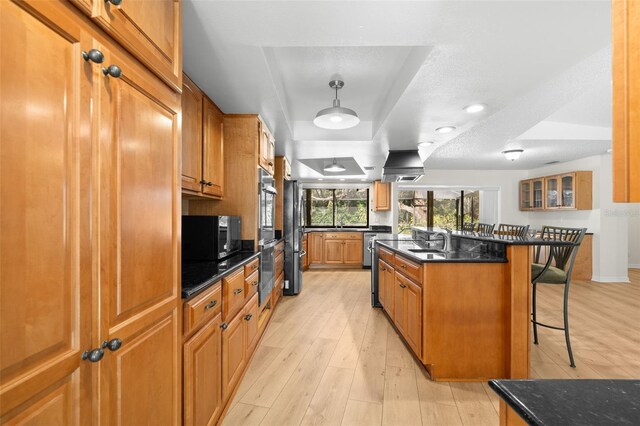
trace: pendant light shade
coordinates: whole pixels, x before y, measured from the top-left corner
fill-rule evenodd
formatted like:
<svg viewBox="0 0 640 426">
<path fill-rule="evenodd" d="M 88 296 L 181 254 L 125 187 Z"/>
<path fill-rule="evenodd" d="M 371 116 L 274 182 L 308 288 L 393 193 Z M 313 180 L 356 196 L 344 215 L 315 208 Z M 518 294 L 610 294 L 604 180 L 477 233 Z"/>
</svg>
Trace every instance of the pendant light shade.
<svg viewBox="0 0 640 426">
<path fill-rule="evenodd" d="M 338 90 L 344 86 L 344 82 L 339 80 L 334 80 L 329 83 L 330 87 L 336 91 L 336 96 L 333 102 L 333 106 L 319 111 L 313 121 L 316 126 L 325 129 L 345 129 L 353 127 L 359 124 L 360 120 L 356 112 L 348 108 L 341 107 L 337 94 Z"/>
<path fill-rule="evenodd" d="M 347 169 L 343 166 L 337 163 L 335 158 L 334 157 L 333 163 L 330 165 L 324 167 L 324 171 L 329 172 L 342 172 L 346 170 Z"/>
</svg>

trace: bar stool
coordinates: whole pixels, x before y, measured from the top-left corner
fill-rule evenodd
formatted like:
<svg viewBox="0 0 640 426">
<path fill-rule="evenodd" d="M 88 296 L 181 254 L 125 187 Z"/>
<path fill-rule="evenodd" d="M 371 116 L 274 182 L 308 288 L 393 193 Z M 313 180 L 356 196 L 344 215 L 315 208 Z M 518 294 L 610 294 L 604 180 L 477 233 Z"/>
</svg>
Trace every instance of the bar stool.
<svg viewBox="0 0 640 426">
<path fill-rule="evenodd" d="M 498 232 L 497 230 L 498 235 L 505 235 L 512 236 L 523 237 L 527 236 L 527 233 L 529 229 L 529 225 L 519 225 L 503 224 L 499 224 Z"/>
<path fill-rule="evenodd" d="M 548 256 L 545 264 L 540 263 L 541 253 L 544 246 L 536 246 L 534 256 L 534 262 L 531 266 L 532 286 L 532 306 L 531 321 L 533 325 L 534 344 L 538 344 L 537 325 L 552 329 L 564 331 L 566 344 L 571 367 L 575 368 L 575 364 L 570 341 L 568 317 L 568 297 L 572 271 L 577 252 L 586 232 L 586 228 L 568 228 L 544 226 L 540 238 L 544 240 L 563 241 L 570 243 L 569 245 L 555 246 L 549 246 Z M 538 284 L 564 285 L 563 317 L 564 321 L 564 327 L 551 326 L 537 321 L 536 304 L 536 289 Z"/>
<path fill-rule="evenodd" d="M 462 229 L 464 231 L 473 232 L 475 229 L 475 223 L 471 222 L 469 223 L 464 223 Z"/>
<path fill-rule="evenodd" d="M 485 234 L 492 234 L 494 230 L 495 226 L 495 224 L 478 223 L 477 226 L 476 230 L 478 233 Z"/>
</svg>

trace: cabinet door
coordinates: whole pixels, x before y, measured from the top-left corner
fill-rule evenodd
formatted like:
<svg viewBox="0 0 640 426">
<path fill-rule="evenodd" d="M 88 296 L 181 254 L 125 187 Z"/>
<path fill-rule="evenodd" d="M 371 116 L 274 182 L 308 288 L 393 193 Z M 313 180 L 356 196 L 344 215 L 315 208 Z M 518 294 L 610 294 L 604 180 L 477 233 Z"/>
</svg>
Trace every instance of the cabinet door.
<svg viewBox="0 0 640 426">
<path fill-rule="evenodd" d="M 520 181 L 520 210 L 527 210 L 531 209 L 532 205 L 532 185 L 531 181 Z"/>
<path fill-rule="evenodd" d="M 380 303 L 386 311 L 388 307 L 386 299 L 386 292 L 387 292 L 386 288 L 387 284 L 386 279 L 386 268 L 384 262 L 379 261 L 377 266 L 378 270 L 378 298 Z"/>
<path fill-rule="evenodd" d="M 383 182 L 379 181 L 374 181 L 374 211 L 385 211 L 390 210 L 391 206 L 390 193 L 390 183 Z"/>
<path fill-rule="evenodd" d="M 344 242 L 344 252 L 343 254 L 344 264 L 357 265 L 361 265 L 363 261 L 363 240 L 349 240 Z"/>
<path fill-rule="evenodd" d="M 91 84 L 100 71 L 82 59 L 81 51 L 93 48 L 90 36 L 67 12 L 74 7 L 58 2 L 36 2 L 37 14 L 23 2 L 1 1 L 0 6 L 0 200 L 0 424 L 91 424 L 91 362 L 81 360 L 82 351 L 98 346 L 99 340 L 91 336 L 92 267 L 91 244 L 93 230 L 91 212 Z M 50 16 L 45 20 L 40 13 Z"/>
<path fill-rule="evenodd" d="M 205 97 L 203 101 L 203 179 L 206 183 L 203 184 L 202 193 L 218 197 L 222 197 L 224 192 L 224 168 L 223 148 L 224 144 L 223 137 L 223 114 L 212 101 Z"/>
<path fill-rule="evenodd" d="M 94 12 L 93 19 L 124 47 L 168 84 L 176 90 L 181 90 L 182 68 L 182 29 L 181 0 L 156 0 L 152 2 L 145 0 L 124 0 L 117 6 L 108 1 L 94 0 Z"/>
<path fill-rule="evenodd" d="M 571 209 L 576 207 L 575 201 L 576 197 L 575 182 L 575 173 L 570 173 L 561 176 L 558 178 L 559 180 L 561 207 Z"/>
<path fill-rule="evenodd" d="M 407 321 L 404 336 L 416 355 L 421 356 L 422 344 L 422 288 L 410 281 L 405 282 L 407 287 L 404 290 L 406 313 Z"/>
<path fill-rule="evenodd" d="M 345 242 L 340 240 L 324 240 L 324 264 L 343 264 L 344 260 L 343 252 Z"/>
<path fill-rule="evenodd" d="M 307 269 L 309 265 L 308 245 L 308 240 L 304 239 L 302 243 L 303 254 L 302 258 L 302 262 L 303 270 Z"/>
<path fill-rule="evenodd" d="M 544 179 L 536 179 L 532 180 L 532 209 L 544 209 Z"/>
<path fill-rule="evenodd" d="M 238 314 L 233 320 L 227 323 L 223 323 L 222 340 L 222 389 L 223 401 L 226 401 L 239 379 L 245 364 L 245 339 L 244 335 L 245 329 L 244 324 L 244 315 Z"/>
<path fill-rule="evenodd" d="M 310 264 L 324 264 L 324 241 L 322 233 L 316 232 L 310 232 L 309 235 L 310 244 L 309 259 Z"/>
<path fill-rule="evenodd" d="M 259 166 L 268 171 L 269 169 L 268 161 L 269 155 L 269 133 L 267 128 L 265 124 L 261 121 L 259 121 L 260 125 L 259 126 L 260 135 L 259 140 Z"/>
<path fill-rule="evenodd" d="M 275 141 L 271 135 L 268 136 L 270 136 L 268 146 L 268 154 L 267 159 L 268 171 L 273 175 L 275 171 Z"/>
<path fill-rule="evenodd" d="M 554 209 L 560 207 L 561 205 L 559 182 L 559 176 L 553 176 L 545 178 L 546 205 L 546 209 Z"/>
<path fill-rule="evenodd" d="M 245 287 L 244 268 L 240 268 L 223 278 L 222 282 L 223 300 L 223 320 L 228 321 L 238 313 L 244 304 L 246 297 L 244 289 Z"/>
<path fill-rule="evenodd" d="M 389 315 L 393 319 L 395 316 L 395 277 L 395 271 L 393 267 L 385 262 L 384 264 L 385 268 L 385 278 L 384 278 L 386 294 L 384 297 L 387 302 L 385 309 Z"/>
<path fill-rule="evenodd" d="M 178 225 L 180 210 L 177 153 L 180 137 L 180 97 L 110 40 L 100 38 L 106 63 L 119 66 L 123 72 L 119 78 L 102 76 L 98 81 L 100 96 L 99 119 L 100 143 L 100 208 L 98 212 L 100 223 L 100 283 L 101 339 L 108 340 L 119 338 L 123 343 L 118 352 L 106 354 L 101 374 L 101 404 L 100 419 L 106 424 L 163 424 L 180 422 L 180 397 L 181 377 L 178 310 Z"/>
<path fill-rule="evenodd" d="M 190 339 L 184 344 L 183 359 L 184 370 L 183 389 L 184 393 L 183 397 L 184 421 L 184 426 L 207 425 L 213 425 L 220 414 L 222 406 L 221 370 L 222 366 L 221 355 L 221 314 L 219 314 L 206 324 Z"/>
<path fill-rule="evenodd" d="M 197 192 L 200 192 L 202 187 L 202 167 L 203 131 L 202 127 L 203 117 L 203 95 L 199 88 L 185 75 L 183 79 L 182 104 L 182 159 L 181 164 L 182 184 L 182 188 Z"/>
<path fill-rule="evenodd" d="M 403 335 L 406 334 L 407 315 L 405 295 L 407 286 L 406 279 L 396 272 L 394 282 L 394 312 L 393 319 L 398 329 Z"/>
<path fill-rule="evenodd" d="M 243 312 L 243 318 L 245 330 L 244 337 L 245 335 L 245 350 L 247 359 L 253 351 L 258 341 L 258 319 L 259 315 L 258 294 L 255 294 L 247 304 Z M 273 290 L 277 292 L 277 289 Z"/>
</svg>

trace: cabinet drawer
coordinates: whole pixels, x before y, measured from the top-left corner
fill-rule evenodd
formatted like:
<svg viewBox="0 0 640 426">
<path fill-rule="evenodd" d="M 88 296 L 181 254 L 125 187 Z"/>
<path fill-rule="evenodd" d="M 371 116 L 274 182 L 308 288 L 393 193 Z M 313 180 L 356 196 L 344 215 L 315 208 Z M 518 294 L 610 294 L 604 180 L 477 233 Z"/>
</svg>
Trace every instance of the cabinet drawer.
<svg viewBox="0 0 640 426">
<path fill-rule="evenodd" d="M 223 321 L 228 321 L 241 309 L 244 304 L 244 301 L 246 297 L 244 289 L 245 284 L 244 273 L 244 269 L 240 268 L 231 274 L 223 279 L 222 285 L 223 297 Z"/>
<path fill-rule="evenodd" d="M 392 265 L 394 264 L 394 253 L 386 249 L 380 248 L 379 249 L 379 258 Z"/>
<path fill-rule="evenodd" d="M 252 274 L 245 278 L 245 297 L 251 297 L 255 293 L 257 293 L 259 284 L 259 272 L 255 270 Z"/>
<path fill-rule="evenodd" d="M 396 254 L 394 264 L 396 267 L 396 271 L 397 271 L 403 274 L 407 277 L 412 279 L 417 283 L 415 284 L 421 285 L 422 281 L 422 276 L 421 272 L 422 270 L 421 265 L 408 260 Z"/>
<path fill-rule="evenodd" d="M 358 240 L 356 239 L 363 240 L 363 232 L 324 232 L 324 239 L 349 240 Z"/>
<path fill-rule="evenodd" d="M 275 259 L 274 275 L 277 277 L 283 270 L 284 266 L 284 255 L 282 252 L 281 254 L 276 256 Z"/>
<path fill-rule="evenodd" d="M 194 330 L 200 325 L 212 318 L 216 315 L 221 312 L 222 303 L 221 296 L 221 285 L 219 281 L 200 295 L 184 303 L 183 311 L 184 333 L 187 334 Z"/>
<path fill-rule="evenodd" d="M 259 267 L 259 258 L 256 258 L 244 266 L 244 275 L 247 277 L 253 273 L 253 272 L 258 271 Z"/>
</svg>

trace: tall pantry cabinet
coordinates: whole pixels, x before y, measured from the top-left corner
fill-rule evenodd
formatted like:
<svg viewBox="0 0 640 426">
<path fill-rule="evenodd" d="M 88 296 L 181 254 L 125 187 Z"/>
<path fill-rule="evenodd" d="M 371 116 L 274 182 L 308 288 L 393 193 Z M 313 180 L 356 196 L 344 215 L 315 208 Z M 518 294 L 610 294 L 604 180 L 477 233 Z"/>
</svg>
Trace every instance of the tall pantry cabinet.
<svg viewBox="0 0 640 426">
<path fill-rule="evenodd" d="M 61 1 L 0 1 L 0 121 L 1 134 L 0 155 L 0 325 L 0 423 L 89 424 L 176 424 L 180 422 L 181 359 L 180 354 L 178 255 L 179 194 L 178 153 L 180 133 L 180 96 L 114 40 L 107 36 L 70 3 Z"/>
</svg>

